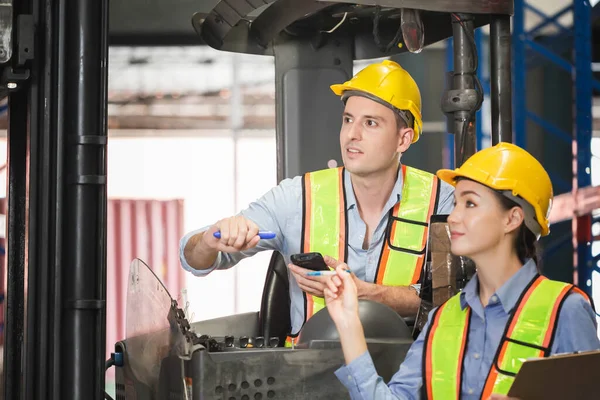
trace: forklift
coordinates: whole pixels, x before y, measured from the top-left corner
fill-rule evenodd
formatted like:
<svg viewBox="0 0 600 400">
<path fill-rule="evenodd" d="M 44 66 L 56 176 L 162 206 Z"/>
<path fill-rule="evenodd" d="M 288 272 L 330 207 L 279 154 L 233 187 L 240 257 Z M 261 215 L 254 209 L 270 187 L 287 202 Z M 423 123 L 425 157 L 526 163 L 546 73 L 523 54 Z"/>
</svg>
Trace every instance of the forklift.
<svg viewBox="0 0 600 400">
<path fill-rule="evenodd" d="M 194 28 L 203 43 L 217 50 L 275 57 L 277 168 L 278 181 L 314 170 L 323 169 L 339 150 L 338 136 L 326 133 L 339 131 L 339 121 L 328 116 L 342 114 L 342 106 L 338 98 L 329 94 L 329 83 L 347 81 L 352 75 L 353 60 L 389 57 L 403 52 L 420 53 L 424 47 L 452 36 L 454 40 L 454 69 L 449 75 L 440 105 L 447 118 L 448 132 L 455 134 L 455 157 L 458 166 L 475 151 L 475 114 L 483 102 L 483 90 L 477 76 L 478 58 L 473 29 L 489 24 L 491 32 L 492 130 L 493 143 L 511 140 L 511 53 L 510 20 L 512 1 L 385 1 L 381 2 L 276 0 L 264 2 L 248 1 L 221 1 L 208 13 L 195 13 L 192 18 Z M 260 311 L 190 323 L 177 303 L 143 260 L 134 260 L 130 267 L 126 321 L 127 338 L 115 344 L 115 352 L 110 364 L 116 364 L 117 399 L 268 399 L 341 399 L 349 396 L 333 372 L 344 363 L 337 331 L 326 309 L 321 310 L 306 322 L 295 345 L 290 348 L 283 345 L 290 331 L 288 271 L 282 256 L 275 251 L 267 271 Z M 430 221 L 426 268 L 421 281 L 421 306 L 416 319 L 401 318 L 393 309 L 375 302 L 359 301 L 359 312 L 370 352 L 379 375 L 386 381 L 397 371 L 412 343 L 425 323 L 429 312 L 462 289 L 474 272 L 474 266 L 465 259 L 451 256 L 445 215 L 434 215 Z"/>
<path fill-rule="evenodd" d="M 281 256 L 275 252 L 268 268 L 260 311 L 190 323 L 175 300 L 142 260 L 134 260 L 130 266 L 127 306 L 127 337 L 115 344 L 114 356 L 105 363 L 106 239 L 106 191 L 108 0 L 0 0 L 0 97 L 9 97 L 8 153 L 7 288 L 3 394 L 5 399 L 103 399 L 105 368 L 116 367 L 117 399 L 317 399 L 349 397 L 332 372 L 344 363 L 337 334 L 325 309 L 306 322 L 295 348 L 283 347 L 283 339 L 289 332 L 289 306 L 287 272 Z M 350 79 L 354 61 L 388 57 L 407 52 L 418 54 L 427 46 L 451 37 L 454 41 L 454 65 L 440 103 L 455 141 L 455 163 L 457 167 L 476 150 L 475 115 L 484 98 L 477 76 L 478 59 L 473 30 L 489 24 L 491 92 L 492 144 L 512 141 L 510 16 L 514 13 L 512 0 L 305 0 L 220 0 L 209 12 L 190 15 L 199 43 L 218 50 L 275 57 L 277 180 L 324 168 L 339 150 L 338 136 L 322 134 L 339 130 L 339 121 L 329 117 L 342 111 L 341 101 L 329 93 L 329 84 Z M 458 258 L 448 262 L 449 243 L 444 234 L 445 216 L 436 216 L 430 222 L 427 269 L 423 275 L 422 306 L 415 321 L 403 319 L 381 303 L 360 302 L 360 315 L 378 373 L 387 381 L 398 368 L 429 311 L 460 290 L 473 268 Z M 444 284 L 444 291 L 425 290 L 437 286 L 436 280 Z"/>
</svg>

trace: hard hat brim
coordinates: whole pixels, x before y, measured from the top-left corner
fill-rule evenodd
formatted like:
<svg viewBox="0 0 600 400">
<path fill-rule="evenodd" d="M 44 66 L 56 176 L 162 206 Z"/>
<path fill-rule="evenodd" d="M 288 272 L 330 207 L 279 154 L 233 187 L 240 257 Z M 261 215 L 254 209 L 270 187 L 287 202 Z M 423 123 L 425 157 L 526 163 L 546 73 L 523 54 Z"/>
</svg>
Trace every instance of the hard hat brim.
<svg viewBox="0 0 600 400">
<path fill-rule="evenodd" d="M 345 90 L 356 90 L 350 86 L 343 84 L 335 84 L 330 86 L 331 89 L 337 96 L 341 96 Z"/>
<path fill-rule="evenodd" d="M 447 183 L 455 187 L 456 185 L 456 179 L 459 177 L 463 177 L 468 178 L 464 175 L 459 173 L 454 170 L 446 169 L 439 169 L 436 174 L 438 178 Z"/>
</svg>

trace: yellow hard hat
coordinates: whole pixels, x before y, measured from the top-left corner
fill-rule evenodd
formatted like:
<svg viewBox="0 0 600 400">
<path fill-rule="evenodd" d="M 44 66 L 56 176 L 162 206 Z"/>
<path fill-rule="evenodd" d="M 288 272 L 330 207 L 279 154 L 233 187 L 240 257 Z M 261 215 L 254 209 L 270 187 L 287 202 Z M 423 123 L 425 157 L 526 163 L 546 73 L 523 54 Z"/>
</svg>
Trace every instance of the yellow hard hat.
<svg viewBox="0 0 600 400">
<path fill-rule="evenodd" d="M 401 67 L 398 63 L 390 60 L 385 60 L 380 63 L 374 63 L 364 68 L 348 81 L 342 84 L 335 84 L 330 87 L 336 95 L 341 96 L 347 91 L 358 91 L 375 97 L 394 109 L 404 111 L 408 111 L 412 114 L 414 134 L 412 143 L 416 142 L 422 132 L 421 97 L 419 89 L 416 83 L 408 72 Z"/>
<path fill-rule="evenodd" d="M 549 233 L 549 223 L 548 219 L 552 203 L 553 195 L 552 183 L 548 174 L 541 164 L 530 154 L 522 148 L 510 143 L 502 142 L 492 147 L 487 148 L 475 153 L 460 167 L 454 170 L 441 169 L 437 172 L 437 176 L 442 180 L 452 185 L 456 185 L 457 178 L 463 177 L 480 183 L 498 191 L 506 191 L 514 197 L 523 199 L 533 208 L 535 221 L 541 229 L 531 229 L 535 234 L 538 230 L 542 237 Z"/>
</svg>

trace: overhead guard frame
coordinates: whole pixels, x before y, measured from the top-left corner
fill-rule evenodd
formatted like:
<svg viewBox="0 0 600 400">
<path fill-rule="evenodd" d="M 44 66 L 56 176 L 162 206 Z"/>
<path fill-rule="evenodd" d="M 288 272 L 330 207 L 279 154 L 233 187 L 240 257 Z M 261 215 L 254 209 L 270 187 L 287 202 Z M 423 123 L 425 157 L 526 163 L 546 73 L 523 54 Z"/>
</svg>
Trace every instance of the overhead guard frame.
<svg viewBox="0 0 600 400">
<path fill-rule="evenodd" d="M 273 42 L 282 32 L 294 37 L 312 37 L 321 32 L 325 26 L 330 29 L 338 23 L 346 12 L 350 22 L 339 27 L 340 31 L 354 38 L 354 55 L 356 60 L 382 57 L 407 52 L 406 46 L 394 47 L 388 52 L 381 51 L 375 44 L 373 38 L 373 11 L 377 5 L 383 11 L 396 11 L 402 8 L 418 9 L 422 11 L 421 15 L 425 29 L 425 47 L 452 36 L 452 29 L 448 9 L 455 13 L 466 13 L 474 15 L 474 28 L 490 24 L 492 15 L 513 15 L 513 1 L 505 0 L 484 0 L 480 1 L 466 0 L 432 0 L 428 1 L 410 0 L 340 0 L 328 1 L 310 0 L 306 1 L 288 0 L 222 0 L 208 13 L 199 12 L 193 15 L 192 22 L 194 28 L 204 43 L 217 50 L 259 55 L 274 55 Z M 381 37 L 393 37 L 399 25 L 382 21 L 380 28 Z"/>
</svg>

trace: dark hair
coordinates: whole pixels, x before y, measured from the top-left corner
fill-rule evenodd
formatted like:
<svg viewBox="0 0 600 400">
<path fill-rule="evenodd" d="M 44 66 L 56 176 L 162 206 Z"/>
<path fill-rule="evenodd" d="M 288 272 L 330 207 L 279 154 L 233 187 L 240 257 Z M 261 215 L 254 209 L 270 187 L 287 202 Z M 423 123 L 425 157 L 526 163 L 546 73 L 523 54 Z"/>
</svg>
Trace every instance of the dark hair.
<svg viewBox="0 0 600 400">
<path fill-rule="evenodd" d="M 401 116 L 396 112 L 394 112 L 395 117 L 396 121 L 397 129 L 399 130 L 404 129 L 408 127 L 407 124 Z"/>
<path fill-rule="evenodd" d="M 526 226 L 523 222 L 519 228 L 519 230 L 516 239 L 516 246 L 517 254 L 521 262 L 525 263 L 527 259 L 531 258 L 538 266 L 538 272 L 540 269 L 538 262 L 539 257 L 538 256 L 539 253 L 537 245 L 537 239 L 533 232 L 526 227 Z M 507 211 L 514 207 L 520 207 L 518 204 L 507 197 L 495 191 L 503 208 Z"/>
</svg>

